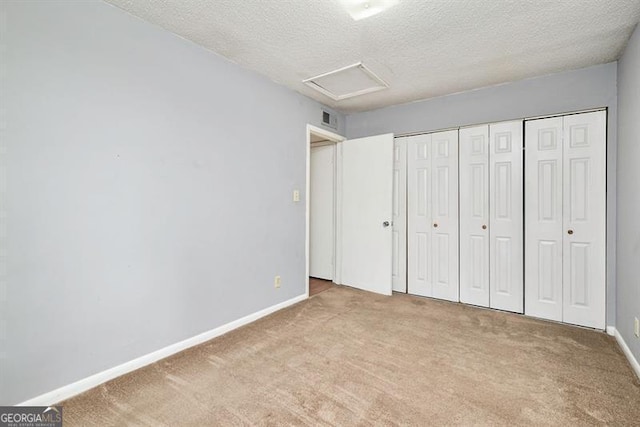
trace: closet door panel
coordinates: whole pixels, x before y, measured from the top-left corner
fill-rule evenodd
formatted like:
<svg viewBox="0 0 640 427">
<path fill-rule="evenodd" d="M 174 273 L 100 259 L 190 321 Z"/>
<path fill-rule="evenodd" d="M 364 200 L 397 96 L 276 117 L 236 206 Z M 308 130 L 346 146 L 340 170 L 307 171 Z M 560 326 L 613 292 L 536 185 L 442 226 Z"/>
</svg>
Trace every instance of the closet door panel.
<svg viewBox="0 0 640 427">
<path fill-rule="evenodd" d="M 525 125 L 525 231 L 525 314 L 558 321 L 562 321 L 563 265 L 563 246 L 562 242 L 563 232 L 563 189 L 562 185 L 563 175 L 563 117 L 527 121 Z"/>
<path fill-rule="evenodd" d="M 407 149 L 406 138 L 396 138 L 394 141 L 394 160 L 393 183 L 394 187 L 393 196 L 393 215 L 392 219 L 393 223 L 393 253 L 392 276 L 393 291 L 407 293 L 407 254 L 406 249 L 407 223 L 406 219 L 407 169 Z"/>
<path fill-rule="evenodd" d="M 433 274 L 432 279 L 432 297 L 454 301 L 459 301 L 459 279 L 458 234 L 458 130 L 435 133 L 431 135 L 432 155 L 432 224 L 432 245 L 431 249 Z"/>
<path fill-rule="evenodd" d="M 489 306 L 489 149 L 489 125 L 460 129 L 459 134 L 460 141 L 459 145 L 460 233 L 460 301 L 466 303 L 487 307 Z"/>
<path fill-rule="evenodd" d="M 490 307 L 519 313 L 523 312 L 524 283 L 523 272 L 524 265 L 523 216 L 523 126 L 522 121 L 514 121 L 489 125 L 490 143 L 489 149 L 490 169 L 489 179 L 490 183 L 490 221 L 489 225 L 490 235 Z"/>
<path fill-rule="evenodd" d="M 564 148 L 563 168 L 564 172 L 563 213 L 563 276 L 564 280 L 563 295 L 563 322 L 601 329 L 605 328 L 606 239 L 605 235 L 606 213 L 606 112 L 596 112 L 564 116 Z"/>
<path fill-rule="evenodd" d="M 407 283 L 408 293 L 425 296 L 432 296 L 433 292 L 432 279 L 432 229 L 431 225 L 432 199 L 432 140 L 431 135 L 420 135 L 407 138 L 407 205 L 408 235 L 407 239 L 408 247 Z"/>
</svg>

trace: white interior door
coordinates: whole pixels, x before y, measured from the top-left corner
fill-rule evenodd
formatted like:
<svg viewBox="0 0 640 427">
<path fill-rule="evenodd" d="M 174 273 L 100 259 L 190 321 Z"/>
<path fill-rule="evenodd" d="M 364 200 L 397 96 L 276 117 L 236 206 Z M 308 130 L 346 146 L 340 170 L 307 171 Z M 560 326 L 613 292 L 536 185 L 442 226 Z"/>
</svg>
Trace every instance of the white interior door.
<svg viewBox="0 0 640 427">
<path fill-rule="evenodd" d="M 407 293 L 407 273 L 406 268 L 407 264 L 406 255 L 406 237 L 407 233 L 406 226 L 406 207 L 407 171 L 406 167 L 407 155 L 407 149 L 406 138 L 394 138 L 394 145 L 393 187 L 393 221 L 392 225 L 393 243 L 392 287 L 393 291 Z"/>
<path fill-rule="evenodd" d="M 519 313 L 523 313 L 524 285 L 523 270 L 524 266 L 523 215 L 523 121 L 513 121 L 493 124 L 489 125 L 490 142 L 489 146 L 490 168 L 490 220 L 489 224 L 490 236 L 490 307 Z"/>
<path fill-rule="evenodd" d="M 600 329 L 605 328 L 606 258 L 606 112 L 594 112 L 526 122 L 526 196 L 525 207 L 526 216 L 525 279 L 526 289 L 525 312 L 529 315 Z"/>
<path fill-rule="evenodd" d="M 310 276 L 327 280 L 333 280 L 335 232 L 334 223 L 334 181 L 335 171 L 334 166 L 335 144 L 311 147 L 310 194 L 310 242 L 309 253 L 310 259 L 309 272 Z"/>
<path fill-rule="evenodd" d="M 342 143 L 341 176 L 341 280 L 343 284 L 370 291 L 388 295 L 392 294 L 392 228 L 390 224 L 392 220 L 393 188 L 393 134 L 387 134 L 371 137 L 349 140 Z"/>
<path fill-rule="evenodd" d="M 562 213 L 563 195 L 562 187 L 563 175 L 562 159 L 563 117 L 556 117 L 545 119 L 527 121 L 525 125 L 526 144 L 525 171 L 525 314 L 558 321 L 562 321 L 562 259 L 563 217 Z"/>
<path fill-rule="evenodd" d="M 460 129 L 459 163 L 460 213 L 460 301 L 466 303 L 480 306 L 489 307 L 489 197 L 489 125 L 478 126 Z"/>
<path fill-rule="evenodd" d="M 458 130 L 419 135 L 407 138 L 408 158 L 407 162 L 408 176 L 407 197 L 408 217 L 408 293 L 455 301 L 459 301 L 458 228 Z"/>
<path fill-rule="evenodd" d="M 432 231 L 432 205 L 431 201 L 432 157 L 431 144 L 432 138 L 430 134 L 407 137 L 407 225 L 408 231 L 407 235 L 408 251 L 407 279 L 408 293 L 417 295 L 428 296 L 433 296 L 432 275 L 431 239 Z"/>
<path fill-rule="evenodd" d="M 453 301 L 459 301 L 459 248 L 458 175 L 458 130 L 432 133 L 432 180 L 433 184 L 432 195 L 432 219 L 433 233 L 432 237 L 433 275 L 433 297 Z"/>
<path fill-rule="evenodd" d="M 606 112 L 596 112 L 564 116 L 563 167 L 564 171 L 563 206 L 563 322 L 601 329 L 605 329 L 606 237 Z"/>
</svg>

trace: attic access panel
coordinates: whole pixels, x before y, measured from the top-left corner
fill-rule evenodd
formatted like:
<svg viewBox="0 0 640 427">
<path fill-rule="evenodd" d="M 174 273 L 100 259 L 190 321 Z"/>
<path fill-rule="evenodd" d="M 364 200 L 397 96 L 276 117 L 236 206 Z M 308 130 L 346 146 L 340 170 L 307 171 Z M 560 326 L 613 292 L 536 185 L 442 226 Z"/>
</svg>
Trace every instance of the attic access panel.
<svg viewBox="0 0 640 427">
<path fill-rule="evenodd" d="M 388 84 L 376 75 L 360 62 L 346 67 L 303 80 L 303 82 L 312 88 L 337 101 L 365 94 L 382 90 L 388 88 Z"/>
</svg>

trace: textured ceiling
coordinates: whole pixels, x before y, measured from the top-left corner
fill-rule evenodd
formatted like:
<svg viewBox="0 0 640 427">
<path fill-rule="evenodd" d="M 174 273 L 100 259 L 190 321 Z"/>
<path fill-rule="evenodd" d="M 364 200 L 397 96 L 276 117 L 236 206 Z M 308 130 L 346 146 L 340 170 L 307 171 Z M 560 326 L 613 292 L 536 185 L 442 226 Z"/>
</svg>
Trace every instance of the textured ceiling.
<svg viewBox="0 0 640 427">
<path fill-rule="evenodd" d="M 257 71 L 275 81 L 345 113 L 363 111 L 467 90 L 617 60 L 635 25 L 640 19 L 640 0 L 404 0 L 381 14 L 359 21 L 353 21 L 338 0 L 107 0 L 113 4 L 133 14 L 193 41 L 247 68 Z M 301 80 L 361 61 L 390 85 L 390 89 L 336 102 L 303 84 Z"/>
</svg>

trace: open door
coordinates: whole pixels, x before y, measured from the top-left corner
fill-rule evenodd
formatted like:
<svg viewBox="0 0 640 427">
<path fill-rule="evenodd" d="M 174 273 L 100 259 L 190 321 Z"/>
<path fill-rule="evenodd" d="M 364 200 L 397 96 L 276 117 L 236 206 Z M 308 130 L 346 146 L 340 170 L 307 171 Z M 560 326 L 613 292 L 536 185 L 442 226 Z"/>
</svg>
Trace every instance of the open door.
<svg viewBox="0 0 640 427">
<path fill-rule="evenodd" d="M 392 231 L 393 175 L 393 133 L 371 137 L 349 140 L 341 143 L 341 187 L 342 191 L 340 212 L 341 226 L 341 283 L 353 287 L 390 296 L 392 292 Z"/>
</svg>

